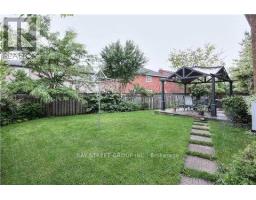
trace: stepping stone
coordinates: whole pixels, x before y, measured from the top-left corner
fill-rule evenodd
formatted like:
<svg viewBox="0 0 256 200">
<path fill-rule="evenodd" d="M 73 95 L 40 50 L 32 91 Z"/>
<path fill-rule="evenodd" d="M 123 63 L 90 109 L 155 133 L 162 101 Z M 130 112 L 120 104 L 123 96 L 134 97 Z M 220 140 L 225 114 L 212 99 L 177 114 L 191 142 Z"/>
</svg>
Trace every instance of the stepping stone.
<svg viewBox="0 0 256 200">
<path fill-rule="evenodd" d="M 191 135 L 190 139 L 195 141 L 204 142 L 212 142 L 212 139 L 208 137 L 193 135 Z"/>
<path fill-rule="evenodd" d="M 207 123 L 207 121 L 203 120 L 194 120 L 194 122 L 205 123 Z"/>
<path fill-rule="evenodd" d="M 197 122 L 193 122 L 193 125 L 206 126 L 208 126 L 207 123 Z"/>
<path fill-rule="evenodd" d="M 202 130 L 194 129 L 192 127 L 191 131 L 191 135 L 192 134 L 198 135 L 197 134 L 199 135 L 208 136 L 208 137 L 212 135 L 211 134 L 210 132 L 206 130 Z"/>
<path fill-rule="evenodd" d="M 209 127 L 205 126 L 197 125 L 193 125 L 192 128 L 195 129 L 205 130 L 209 130 Z"/>
<path fill-rule="evenodd" d="M 189 144 L 189 148 L 188 146 L 189 151 L 194 152 L 202 153 L 205 154 L 213 156 L 215 153 L 215 151 L 213 147 L 201 145 L 195 144 Z"/>
<path fill-rule="evenodd" d="M 186 176 L 181 176 L 181 180 L 180 185 L 212 185 L 214 184 L 206 180 L 198 178 L 194 178 Z"/>
<path fill-rule="evenodd" d="M 197 170 L 198 171 L 207 172 L 211 174 L 213 174 L 217 172 L 217 163 L 214 161 L 213 161 L 206 159 L 194 156 L 187 156 L 185 160 L 185 167 L 191 169 Z"/>
</svg>

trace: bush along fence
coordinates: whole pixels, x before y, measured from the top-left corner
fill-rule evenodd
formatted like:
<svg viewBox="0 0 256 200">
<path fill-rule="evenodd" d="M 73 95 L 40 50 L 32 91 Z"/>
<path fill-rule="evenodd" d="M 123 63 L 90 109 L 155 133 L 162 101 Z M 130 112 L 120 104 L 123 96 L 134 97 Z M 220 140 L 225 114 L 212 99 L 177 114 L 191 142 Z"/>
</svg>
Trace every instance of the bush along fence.
<svg viewBox="0 0 256 200">
<path fill-rule="evenodd" d="M 1 116 L 0 114 L 1 125 L 5 125 L 10 123 L 23 121 L 42 117 L 47 116 L 64 116 L 81 114 L 94 113 L 98 112 L 100 102 L 100 106 L 101 112 L 123 112 L 139 110 L 152 109 L 160 109 L 161 101 L 161 95 L 157 94 L 150 96 L 146 96 L 138 94 L 132 95 L 123 95 L 108 92 L 101 94 L 99 102 L 97 94 L 82 94 L 82 100 L 68 99 L 56 99 L 55 101 L 48 103 L 43 103 L 36 99 L 28 95 L 20 94 L 15 96 L 15 100 L 16 104 L 3 107 L 1 104 Z M 166 105 L 171 105 L 171 103 L 174 99 L 182 101 L 183 95 L 166 94 Z"/>
</svg>

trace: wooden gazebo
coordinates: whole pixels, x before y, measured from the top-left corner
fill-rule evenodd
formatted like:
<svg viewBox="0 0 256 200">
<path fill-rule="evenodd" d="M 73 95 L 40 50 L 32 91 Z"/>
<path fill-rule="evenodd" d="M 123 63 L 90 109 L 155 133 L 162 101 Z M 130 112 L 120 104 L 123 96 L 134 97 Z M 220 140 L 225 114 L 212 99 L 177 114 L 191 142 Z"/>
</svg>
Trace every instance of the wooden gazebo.
<svg viewBox="0 0 256 200">
<path fill-rule="evenodd" d="M 217 116 L 216 98 L 215 85 L 216 82 L 229 82 L 229 87 L 230 95 L 232 95 L 233 91 L 233 82 L 228 75 L 227 71 L 226 70 L 223 66 L 211 67 L 200 67 L 196 66 L 194 67 L 185 67 L 179 68 L 176 72 L 172 74 L 168 77 L 163 79 L 161 79 L 161 110 L 165 110 L 165 97 L 164 84 L 166 81 L 169 82 L 173 82 L 181 84 L 185 85 L 184 86 L 184 93 L 186 96 L 186 89 L 188 84 L 196 84 L 211 83 L 212 87 L 211 92 L 211 116 Z"/>
</svg>

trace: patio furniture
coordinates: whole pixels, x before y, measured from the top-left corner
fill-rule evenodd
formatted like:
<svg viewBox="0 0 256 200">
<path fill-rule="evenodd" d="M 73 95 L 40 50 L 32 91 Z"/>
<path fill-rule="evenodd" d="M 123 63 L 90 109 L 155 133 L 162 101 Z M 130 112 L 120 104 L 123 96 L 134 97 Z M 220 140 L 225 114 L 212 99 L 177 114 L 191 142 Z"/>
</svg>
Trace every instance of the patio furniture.
<svg viewBox="0 0 256 200">
<path fill-rule="evenodd" d="M 215 84 L 219 82 L 229 82 L 229 94 L 232 95 L 233 93 L 233 80 L 231 80 L 224 66 L 208 67 L 204 67 L 194 66 L 192 67 L 182 67 L 180 68 L 175 72 L 166 78 L 162 78 L 160 79 L 161 83 L 161 110 L 165 110 L 165 95 L 164 83 L 167 82 L 172 82 L 185 85 L 184 86 L 184 94 L 186 94 L 186 89 L 188 84 L 207 84 L 211 83 L 211 96 L 210 94 L 211 100 L 211 116 L 216 117 L 217 113 Z"/>
<path fill-rule="evenodd" d="M 192 97 L 188 95 L 184 96 L 184 111 L 186 108 L 192 110 L 194 107 L 192 99 Z"/>
</svg>

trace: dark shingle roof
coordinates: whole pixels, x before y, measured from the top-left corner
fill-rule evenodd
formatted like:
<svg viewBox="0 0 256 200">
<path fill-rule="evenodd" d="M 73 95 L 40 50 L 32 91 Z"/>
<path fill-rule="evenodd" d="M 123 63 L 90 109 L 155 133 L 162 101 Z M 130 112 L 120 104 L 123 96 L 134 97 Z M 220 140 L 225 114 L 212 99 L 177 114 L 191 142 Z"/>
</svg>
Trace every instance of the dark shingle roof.
<svg viewBox="0 0 256 200">
<path fill-rule="evenodd" d="M 143 67 L 139 69 L 137 73 L 137 74 L 142 75 L 154 76 L 161 77 L 166 77 L 172 74 L 171 72 L 167 75 L 166 71 L 167 72 L 166 70 L 164 74 L 162 74 L 160 73 Z"/>
</svg>

